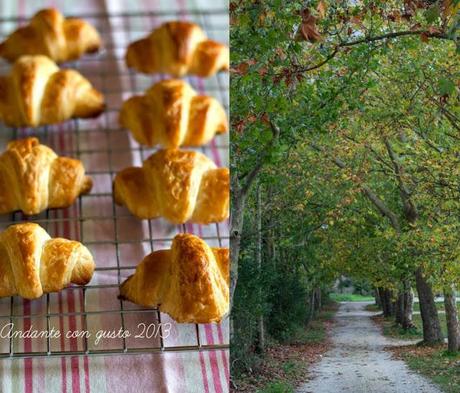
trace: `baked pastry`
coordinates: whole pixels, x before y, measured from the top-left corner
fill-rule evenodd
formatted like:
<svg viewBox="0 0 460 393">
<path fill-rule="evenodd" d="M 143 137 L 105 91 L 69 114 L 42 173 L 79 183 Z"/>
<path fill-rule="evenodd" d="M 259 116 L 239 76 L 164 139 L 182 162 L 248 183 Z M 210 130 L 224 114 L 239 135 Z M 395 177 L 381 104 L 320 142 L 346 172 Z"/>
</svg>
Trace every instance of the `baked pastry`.
<svg viewBox="0 0 460 393">
<path fill-rule="evenodd" d="M 95 267 L 92 256 L 88 249 L 79 242 L 60 238 L 51 238 L 47 232 L 36 223 L 23 223 L 10 226 L 0 234 L 0 297 L 19 295 L 24 298 L 35 299 L 46 293 L 59 291 L 70 283 L 85 285 L 91 280 Z"/>
<path fill-rule="evenodd" d="M 104 109 L 104 97 L 78 72 L 70 69 L 60 70 L 54 62 L 45 56 L 39 55 L 35 56 L 23 56 L 15 62 L 9 75 L 0 77 L 0 119 L 10 126 L 35 126 L 58 123 L 73 117 L 80 117 L 85 118 L 98 116 Z"/>
<path fill-rule="evenodd" d="M 120 290 L 120 297 L 146 307 L 159 307 L 160 311 L 167 313 L 175 320 L 180 323 L 204 323 L 219 322 L 229 310 L 229 250 L 225 248 L 211 248 L 199 237 L 189 234 L 178 234 L 173 240 L 171 249 L 156 251 L 145 257 L 137 267 L 135 273 L 122 283 Z"/>
<path fill-rule="evenodd" d="M 28 25 L 19 28 L 9 35 L 0 45 L 0 56 L 12 62 L 23 55 L 46 55 L 57 63 L 78 59 L 85 53 L 97 52 L 101 44 L 100 36 L 94 27 L 88 23 L 80 19 L 72 18 L 65 18 L 58 10 L 50 8 L 42 10 L 35 14 Z"/>
<path fill-rule="evenodd" d="M 48 208 L 60 208 L 70 206 L 80 194 L 88 193 L 92 186 L 91 178 L 85 175 L 85 171 L 82 162 L 76 159 L 57 156 L 52 149 L 39 143 L 37 138 L 31 137 L 26 139 L 16 140 L 8 143 L 6 152 L 0 155 L 0 214 L 21 210 L 28 215 L 37 214 Z"/>
<path fill-rule="evenodd" d="M 116 203 L 127 207 L 130 212 L 139 218 L 144 219 L 155 218 L 161 216 L 176 224 L 183 223 L 187 221 L 203 224 L 222 221 L 228 218 L 229 212 L 229 168 L 217 168 L 215 164 L 203 154 L 193 151 L 184 151 L 173 149 L 159 150 L 144 161 L 142 167 L 132 167 L 126 168 L 117 174 L 114 180 L 114 198 Z"/>
<path fill-rule="evenodd" d="M 195 23 L 180 21 L 173 21 L 162 24 L 146 37 L 130 44 L 126 54 L 126 62 L 127 66 L 143 73 L 166 73 L 178 77 L 191 74 L 203 77 L 209 77 L 220 71 L 229 69 L 229 50 L 227 46 L 207 38 L 203 30 Z"/>
<path fill-rule="evenodd" d="M 139 143 L 149 146 L 160 145 L 164 147 L 195 146 L 200 146 L 209 142 L 216 134 L 229 131 L 226 113 L 221 104 L 214 97 L 200 95 L 187 83 L 181 80 L 165 80 L 157 83 L 147 90 L 145 95 L 132 97 L 123 103 L 120 115 L 120 122 L 122 126 L 130 129 L 134 137 Z"/>
</svg>

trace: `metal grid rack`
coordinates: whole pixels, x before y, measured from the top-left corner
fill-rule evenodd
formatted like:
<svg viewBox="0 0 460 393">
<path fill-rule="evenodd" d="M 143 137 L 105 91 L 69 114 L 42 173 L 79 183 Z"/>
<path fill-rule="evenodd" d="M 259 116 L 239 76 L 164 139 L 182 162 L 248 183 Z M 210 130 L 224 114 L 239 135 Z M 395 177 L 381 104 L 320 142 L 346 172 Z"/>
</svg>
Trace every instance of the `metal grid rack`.
<svg viewBox="0 0 460 393">
<path fill-rule="evenodd" d="M 36 216 L 26 217 L 20 212 L 0 217 L 0 229 L 17 222 L 32 221 L 44 227 L 52 237 L 60 236 L 81 241 L 93 252 L 97 267 L 91 283 L 84 287 L 71 286 L 58 293 L 52 293 L 32 301 L 14 297 L 0 299 L 0 333 L 11 337 L 0 338 L 0 358 L 23 358 L 39 356 L 63 356 L 180 351 L 222 350 L 228 348 L 228 318 L 219 325 L 177 324 L 166 315 L 154 309 L 143 308 L 117 298 L 119 284 L 132 273 L 143 256 L 155 250 L 169 247 L 174 236 L 180 232 L 196 233 L 212 246 L 228 246 L 228 223 L 201 226 L 188 224 L 174 226 L 162 219 L 138 220 L 125 209 L 114 205 L 111 190 L 112 180 L 117 171 L 127 166 L 138 165 L 157 149 L 147 149 L 136 143 L 127 131 L 118 125 L 117 115 L 123 100 L 135 93 L 140 93 L 167 75 L 145 76 L 125 68 L 123 57 L 128 43 L 145 35 L 162 22 L 169 20 L 182 19 L 194 21 L 205 29 L 209 37 L 224 42 L 228 42 L 228 10 L 179 12 L 172 10 L 154 13 L 98 14 L 78 15 L 94 25 L 100 33 L 104 47 L 100 52 L 61 66 L 77 69 L 106 96 L 107 110 L 97 119 L 74 119 L 59 125 L 34 128 L 0 128 L 0 144 L 2 151 L 9 140 L 35 135 L 59 154 L 81 159 L 94 183 L 92 191 L 87 195 L 81 196 L 74 205 L 66 209 L 48 210 Z M 206 80 L 190 76 L 187 80 L 198 92 L 213 95 L 228 109 L 228 75 L 221 73 Z M 221 166 L 228 166 L 228 135 L 221 135 L 200 150 Z M 14 335 L 29 329 L 40 331 L 60 330 L 61 337 L 20 338 Z M 1 38 L 28 20 L 20 18 L 0 18 Z M 101 330 L 116 332 L 120 329 L 131 332 L 131 337 L 103 338 L 96 344 L 97 332 Z M 152 328 L 157 335 L 140 339 L 132 336 L 141 332 L 143 323 Z M 65 337 L 68 332 L 77 332 L 88 331 L 91 336 Z M 0 63 L 0 74 L 8 73 L 9 65 Z M 167 336 L 165 327 L 170 327 L 171 334 Z"/>
</svg>

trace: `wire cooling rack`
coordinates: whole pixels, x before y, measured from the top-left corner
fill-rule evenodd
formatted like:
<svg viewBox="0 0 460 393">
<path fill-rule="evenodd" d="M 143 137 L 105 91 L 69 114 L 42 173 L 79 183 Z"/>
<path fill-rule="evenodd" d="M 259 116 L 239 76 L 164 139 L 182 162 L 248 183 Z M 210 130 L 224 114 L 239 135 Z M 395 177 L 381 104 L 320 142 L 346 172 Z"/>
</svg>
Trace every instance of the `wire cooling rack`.
<svg viewBox="0 0 460 393">
<path fill-rule="evenodd" d="M 85 287 L 72 286 L 57 293 L 48 294 L 32 302 L 18 297 L 0 298 L 0 358 L 22 358 L 40 356 L 55 356 L 214 350 L 228 349 L 228 318 L 219 325 L 177 324 L 166 315 L 155 309 L 143 308 L 117 298 L 120 283 L 134 272 L 136 266 L 146 254 L 156 250 L 170 247 L 173 237 L 180 232 L 196 233 L 211 246 L 228 247 L 228 222 L 204 226 L 187 224 L 176 227 L 161 219 L 139 221 L 125 209 L 114 204 L 111 191 L 113 176 L 124 167 L 138 165 L 156 150 L 143 148 L 118 123 L 118 112 L 124 100 L 135 93 L 141 93 L 155 82 L 168 77 L 164 75 L 148 76 L 129 71 L 125 66 L 123 58 L 128 43 L 145 35 L 164 21 L 180 19 L 194 21 L 203 27 L 210 38 L 228 43 L 228 10 L 178 12 L 173 10 L 161 12 L 75 15 L 94 25 L 100 33 L 104 44 L 100 52 L 62 66 L 76 69 L 89 79 L 96 88 L 105 94 L 107 110 L 97 119 L 74 119 L 62 124 L 37 128 L 0 128 L 0 144 L 2 152 L 9 140 L 35 135 L 59 154 L 81 159 L 94 183 L 91 193 L 80 197 L 74 205 L 66 209 L 47 210 L 39 215 L 26 217 L 20 212 L 0 217 L 0 230 L 14 223 L 30 221 L 40 224 L 53 237 L 64 237 L 81 241 L 91 250 L 97 265 L 92 281 Z M 228 74 L 221 73 L 208 79 L 189 77 L 188 82 L 199 92 L 215 96 L 228 109 Z M 228 166 L 228 135 L 219 135 L 208 146 L 198 149 L 215 161 L 218 166 Z M 28 18 L 0 18 L 1 39 L 19 26 L 27 22 Z M 7 73 L 10 67 L 7 63 L 0 63 L 0 73 Z"/>
</svg>

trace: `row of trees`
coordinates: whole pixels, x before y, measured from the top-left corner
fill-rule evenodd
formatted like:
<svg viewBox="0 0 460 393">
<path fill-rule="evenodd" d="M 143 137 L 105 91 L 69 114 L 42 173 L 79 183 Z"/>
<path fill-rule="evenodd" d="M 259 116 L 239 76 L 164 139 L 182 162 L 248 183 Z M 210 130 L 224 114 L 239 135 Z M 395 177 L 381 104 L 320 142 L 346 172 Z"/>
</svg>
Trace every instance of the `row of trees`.
<svg viewBox="0 0 460 393">
<path fill-rule="evenodd" d="M 459 350 L 458 320 L 454 291 L 460 283 L 460 151 L 459 72 L 457 28 L 459 24 L 458 1 L 317 1 L 295 2 L 241 0 L 231 2 L 232 40 L 232 231 L 231 236 L 233 313 L 233 341 L 240 350 L 232 351 L 235 361 L 261 345 L 266 329 L 277 336 L 292 324 L 307 322 L 319 305 L 320 293 L 341 273 L 367 280 L 376 288 L 386 312 L 396 313 L 397 321 L 404 328 L 411 327 L 413 288 L 419 297 L 425 343 L 431 345 L 443 339 L 434 299 L 434 292 L 444 292 L 450 351 Z M 244 337 L 244 345 L 239 345 L 239 337 Z"/>
</svg>

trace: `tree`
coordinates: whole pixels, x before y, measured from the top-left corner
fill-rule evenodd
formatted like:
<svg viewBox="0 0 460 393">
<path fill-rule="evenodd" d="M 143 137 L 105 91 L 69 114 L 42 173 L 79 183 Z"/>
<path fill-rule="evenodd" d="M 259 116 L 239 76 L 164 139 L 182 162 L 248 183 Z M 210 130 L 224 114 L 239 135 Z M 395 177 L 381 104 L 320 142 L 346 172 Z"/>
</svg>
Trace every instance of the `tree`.
<svg viewBox="0 0 460 393">
<path fill-rule="evenodd" d="M 238 334 L 243 334 L 240 324 L 253 319 L 244 309 L 244 304 L 252 304 L 254 317 L 263 314 L 268 333 L 276 335 L 298 323 L 306 323 L 315 312 L 319 288 L 325 291 L 338 274 L 344 273 L 367 280 L 386 293 L 386 302 L 397 311 L 399 324 L 411 328 L 412 290 L 416 286 L 421 302 L 425 342 L 434 343 L 441 339 L 439 320 L 432 293 L 458 284 L 458 216 L 460 205 L 458 133 L 460 129 L 457 82 L 458 78 L 458 1 L 446 2 L 387 1 L 339 2 L 318 1 L 296 2 L 243 0 L 231 2 L 232 80 L 232 223 L 231 240 L 232 262 L 232 292 L 235 296 L 233 318 Z M 261 185 L 261 210 L 262 232 L 253 227 L 257 198 L 252 186 L 257 182 Z M 262 242 L 262 273 L 259 280 L 253 258 L 256 246 Z M 251 346 L 251 331 L 246 322 L 247 348 Z M 241 289 L 235 291 L 241 267 Z M 449 322 L 455 327 L 454 315 Z"/>
</svg>

